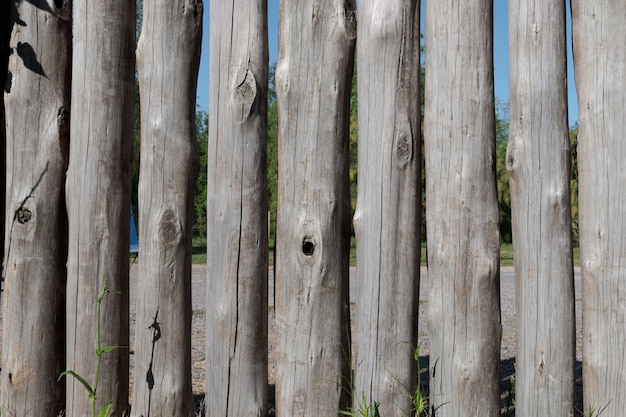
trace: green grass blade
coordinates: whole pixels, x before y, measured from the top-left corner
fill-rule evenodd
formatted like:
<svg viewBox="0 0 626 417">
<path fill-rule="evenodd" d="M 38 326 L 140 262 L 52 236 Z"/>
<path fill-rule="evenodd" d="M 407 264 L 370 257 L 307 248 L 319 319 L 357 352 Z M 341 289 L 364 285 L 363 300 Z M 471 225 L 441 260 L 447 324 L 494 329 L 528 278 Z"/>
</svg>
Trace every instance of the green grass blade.
<svg viewBox="0 0 626 417">
<path fill-rule="evenodd" d="M 93 389 L 89 383 L 82 377 L 73 371 L 71 370 L 66 370 L 60 374 L 58 380 L 56 381 L 60 381 L 63 376 L 65 376 L 69 375 L 77 379 L 85 388 L 88 392 L 90 397 L 91 397 L 95 398 L 95 394 Z"/>
<path fill-rule="evenodd" d="M 111 402 L 107 403 L 99 412 L 97 417 L 109 417 L 110 415 L 110 410 L 112 406 L 113 402 L 112 400 Z"/>
</svg>

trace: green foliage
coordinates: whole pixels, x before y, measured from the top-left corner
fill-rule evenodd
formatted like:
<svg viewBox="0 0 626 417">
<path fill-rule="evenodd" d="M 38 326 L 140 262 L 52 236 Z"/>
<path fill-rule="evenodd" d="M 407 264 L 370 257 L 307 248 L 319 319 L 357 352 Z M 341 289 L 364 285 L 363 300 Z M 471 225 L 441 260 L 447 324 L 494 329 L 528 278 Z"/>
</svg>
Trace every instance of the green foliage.
<svg viewBox="0 0 626 417">
<path fill-rule="evenodd" d="M 508 176 L 506 169 L 506 151 L 508 143 L 509 131 L 509 121 L 508 104 L 498 100 L 496 102 L 496 179 L 498 199 L 500 214 L 500 225 L 501 241 L 504 243 L 512 243 L 511 200 Z"/>
<path fill-rule="evenodd" d="M 111 413 L 112 401 L 105 404 L 101 410 L 96 415 L 96 405 L 98 384 L 103 354 L 108 353 L 114 350 L 124 348 L 121 346 L 102 346 L 101 337 L 101 306 L 104 298 L 110 291 L 106 285 L 106 278 L 97 299 L 97 344 L 96 353 L 97 359 L 95 379 L 93 386 L 83 377 L 72 370 L 66 370 L 59 375 L 58 382 L 65 376 L 72 376 L 82 384 L 86 391 L 91 401 L 92 417 L 109 417 Z"/>
<path fill-rule="evenodd" d="M 381 402 L 374 402 L 370 403 L 363 392 L 361 402 L 358 409 L 355 410 L 351 408 L 347 410 L 340 410 L 338 414 L 350 417 L 379 417 L 379 413 L 378 410 Z"/>
<path fill-rule="evenodd" d="M 207 170 L 208 148 L 208 133 L 209 123 L 208 112 L 201 110 L 197 110 L 196 115 L 196 141 L 199 159 L 199 169 L 194 196 L 194 219 L 193 226 L 194 236 L 206 237 L 207 229 Z"/>
<path fill-rule="evenodd" d="M 269 69 L 268 85 L 269 83 L 267 124 L 268 134 L 267 166 L 268 174 L 268 208 L 270 212 L 270 241 L 275 241 L 275 235 L 277 208 L 278 167 L 278 109 L 276 100 L 275 83 L 275 72 L 276 68 L 273 64 Z"/>
<path fill-rule="evenodd" d="M 572 227 L 572 238 L 574 247 L 577 247 L 579 243 L 579 234 L 578 211 L 578 176 L 577 153 L 579 127 L 577 122 L 569 131 L 570 146 L 572 163 L 571 166 L 571 178 L 570 182 L 571 192 L 571 205 Z"/>
</svg>

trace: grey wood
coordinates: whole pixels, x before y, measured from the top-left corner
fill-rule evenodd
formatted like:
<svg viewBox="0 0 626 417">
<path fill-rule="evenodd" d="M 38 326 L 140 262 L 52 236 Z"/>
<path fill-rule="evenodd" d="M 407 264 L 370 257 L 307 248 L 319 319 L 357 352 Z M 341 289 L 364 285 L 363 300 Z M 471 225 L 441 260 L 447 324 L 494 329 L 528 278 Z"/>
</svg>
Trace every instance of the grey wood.
<svg viewBox="0 0 626 417">
<path fill-rule="evenodd" d="M 203 6 L 199 0 L 144 1 L 142 30 L 137 49 L 137 62 L 141 103 L 141 152 L 139 190 L 139 230 L 140 258 L 137 288 L 142 297 L 137 304 L 135 343 L 135 374 L 133 394 L 132 415 L 157 417 L 194 416 L 191 370 L 191 262 L 194 189 L 199 165 L 195 140 L 195 107 L 202 27 Z"/>
<path fill-rule="evenodd" d="M 6 167 L 10 180 L 7 186 L 6 248 L 4 269 L 2 369 L 1 381 L 2 415 L 28 416 L 59 416 L 65 408 L 65 385 L 56 382 L 64 368 L 65 290 L 68 228 L 64 197 L 65 174 L 69 155 L 69 141 L 71 8 L 68 2 L 41 1 L 37 4 L 26 2 L 14 2 L 11 15 L 12 36 L 10 45 L 13 50 L 9 64 L 10 79 L 5 86 L 7 149 Z"/>
<path fill-rule="evenodd" d="M 575 401 L 575 311 L 570 194 L 570 172 L 571 160 L 568 125 L 566 74 L 565 0 L 516 0 L 509 2 L 510 94 L 510 133 L 506 161 L 511 190 L 513 241 L 515 249 L 517 340 L 515 375 L 516 414 L 524 416 L 573 416 Z"/>
<path fill-rule="evenodd" d="M 499 218 L 495 179 L 495 112 L 494 107 L 492 34 L 493 2 L 489 0 L 471 0 L 463 2 L 443 0 L 427 3 L 426 16 L 425 144 L 428 260 L 430 293 L 428 311 L 431 349 L 430 358 L 430 399 L 437 416 L 500 416 L 500 397 L 499 361 L 501 332 L 499 287 Z"/>
<path fill-rule="evenodd" d="M 207 200 L 208 228 L 207 241 L 208 267 L 206 304 L 207 312 L 207 334 L 206 339 L 207 359 L 206 390 L 210 399 L 206 416 L 265 416 L 268 408 L 268 325 L 267 294 L 268 257 L 267 196 L 267 89 L 268 77 L 267 0 L 221 0 L 211 2 L 209 135 Z"/>
<path fill-rule="evenodd" d="M 96 367 L 97 319 L 97 298 L 105 283 L 110 290 L 103 300 L 100 326 L 103 345 L 115 345 L 127 347 L 103 354 L 97 393 L 97 409 L 112 400 L 113 417 L 122 416 L 128 405 L 129 286 L 128 279 L 129 257 L 130 164 L 133 133 L 135 18 L 135 2 L 123 2 L 112 0 L 93 2 L 75 2 L 73 11 L 72 99 L 71 104 L 70 155 L 66 186 L 66 194 L 69 224 L 69 238 L 67 292 L 67 339 L 66 344 L 67 366 L 94 384 Z M 68 416 L 85 416 L 91 413 L 90 400 L 83 386 L 72 378 L 67 378 L 66 406 Z"/>
<path fill-rule="evenodd" d="M 357 293 L 356 336 L 357 351 L 353 363 L 355 374 L 354 398 L 357 408 L 363 405 L 363 397 L 370 404 L 380 402 L 379 413 L 386 416 L 409 415 L 413 407 L 412 398 L 416 388 L 417 362 L 412 355 L 417 343 L 420 270 L 421 170 L 421 140 L 419 75 L 420 33 L 419 0 L 364 0 L 359 3 L 357 48 L 359 123 L 359 161 L 358 196 L 354 222 L 357 241 L 358 285 L 350 290 Z"/>
<path fill-rule="evenodd" d="M 626 255 L 624 240 L 626 233 L 623 198 L 626 193 L 626 178 L 622 172 L 626 155 L 626 120 L 624 116 L 626 109 L 626 48 L 626 3 L 621 1 L 587 1 L 573 0 L 572 5 L 572 26 L 580 125 L 578 149 L 579 195 L 579 222 L 583 307 L 583 359 L 584 407 L 585 415 L 592 407 L 599 411 L 605 407 L 602 417 L 623 416 L 626 405 L 623 352 L 626 344 L 626 271 Z"/>
<path fill-rule="evenodd" d="M 276 408 L 277 416 L 337 416 L 339 411 L 346 408 L 349 398 L 349 355 L 350 337 L 348 295 L 350 213 L 349 186 L 349 104 L 356 28 L 355 1 L 333 0 L 294 0 L 280 2 L 279 29 L 279 55 L 276 70 L 276 89 L 279 113 L 278 142 L 278 191 L 276 281 L 275 287 L 276 307 L 277 357 Z"/>
</svg>

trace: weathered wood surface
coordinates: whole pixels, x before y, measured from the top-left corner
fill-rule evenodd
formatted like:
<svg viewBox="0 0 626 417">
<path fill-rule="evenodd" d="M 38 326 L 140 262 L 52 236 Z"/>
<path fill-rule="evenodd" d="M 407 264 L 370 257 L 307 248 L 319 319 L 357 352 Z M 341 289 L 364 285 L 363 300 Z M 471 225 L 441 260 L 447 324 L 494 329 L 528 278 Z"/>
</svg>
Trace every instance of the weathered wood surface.
<svg viewBox="0 0 626 417">
<path fill-rule="evenodd" d="M 208 224 L 207 339 L 207 357 L 206 390 L 210 398 L 206 416 L 265 416 L 268 408 L 268 342 L 267 277 L 268 273 L 267 182 L 267 83 L 268 75 L 267 0 L 221 0 L 210 2 L 211 34 L 209 128 L 207 203 Z"/>
<path fill-rule="evenodd" d="M 71 9 L 70 2 L 38 1 L 34 2 L 12 2 L 11 24 L 12 34 L 10 45 L 13 51 L 9 64 L 10 79 L 5 88 L 7 139 L 7 171 L 10 179 L 7 190 L 6 248 L 4 269 L 2 371 L 1 386 L 2 414 L 21 416 L 58 416 L 65 409 L 65 388 L 57 380 L 65 365 L 65 291 L 68 229 L 64 193 L 65 176 L 69 154 L 69 136 L 71 29 Z"/>
<path fill-rule="evenodd" d="M 515 250 L 517 340 L 517 354 L 515 368 L 515 396 L 516 414 L 523 416 L 573 416 L 575 400 L 575 324 L 570 191 L 570 172 L 571 160 L 568 127 L 566 76 L 565 0 L 516 0 L 509 2 L 510 112 L 510 133 L 506 161 L 511 190 L 513 242 Z"/>
<path fill-rule="evenodd" d="M 605 407 L 602 417 L 622 416 L 626 407 L 626 383 L 623 354 L 626 341 L 626 257 L 624 205 L 626 196 L 626 176 L 623 169 L 626 158 L 626 119 L 624 115 L 626 111 L 626 3 L 621 1 L 587 1 L 573 0 L 572 5 L 574 59 L 579 106 L 580 125 L 578 151 L 579 193 L 579 223 L 583 303 L 583 348 L 584 412 L 594 407 L 599 411 Z"/>
<path fill-rule="evenodd" d="M 355 5 L 353 1 L 325 0 L 281 2 L 279 20 L 279 54 L 276 72 L 276 89 L 279 111 L 279 150 L 276 285 L 277 378 L 276 387 L 276 409 L 279 416 L 336 416 L 349 402 L 350 382 L 349 356 L 350 340 L 348 293 L 350 214 L 349 187 L 349 103 L 356 28 Z"/>
<path fill-rule="evenodd" d="M 359 21 L 357 42 L 359 117 L 359 162 L 358 199 L 354 222 L 357 239 L 358 286 L 352 290 L 357 292 L 356 339 L 354 400 L 361 404 L 364 395 L 369 404 L 380 402 L 379 414 L 387 416 L 409 414 L 413 406 L 411 399 L 416 387 L 417 365 L 412 353 L 417 344 L 417 326 L 420 254 L 421 182 L 421 142 L 419 72 L 419 2 L 412 0 L 368 0 L 359 2 Z"/>
<path fill-rule="evenodd" d="M 499 219 L 495 180 L 495 121 L 493 80 L 492 27 L 492 0 L 472 0 L 460 3 L 452 0 L 427 2 L 426 17 L 425 144 L 428 260 L 430 289 L 429 298 L 430 372 L 430 399 L 437 416 L 500 416 L 500 387 L 499 372 L 500 337 L 501 333 L 499 287 Z"/>
<path fill-rule="evenodd" d="M 69 247 L 67 267 L 67 366 L 93 383 L 95 378 L 96 363 L 97 297 L 104 284 L 111 290 L 102 303 L 101 329 L 103 345 L 129 346 L 128 272 L 129 258 L 130 162 L 133 132 L 135 17 L 135 2 L 123 2 L 112 0 L 93 2 L 75 2 L 74 7 L 70 156 L 66 187 L 69 228 Z M 128 348 L 122 348 L 104 354 L 97 394 L 97 409 L 113 400 L 113 416 L 121 416 L 128 404 Z M 71 378 L 67 378 L 67 416 L 84 416 L 90 414 L 90 400 L 83 386 Z"/>
<path fill-rule="evenodd" d="M 0 144 L 6 143 L 6 125 L 4 95 L 8 73 L 8 64 L 10 53 L 10 38 L 12 30 L 11 23 L 11 10 L 14 4 L 13 2 L 3 2 L 0 6 Z M 0 253 L 4 254 L 5 227 L 6 181 L 6 171 L 5 167 L 6 155 L 6 146 L 0 146 L 0 167 L 4 168 L 0 170 Z"/>
<path fill-rule="evenodd" d="M 201 40 L 203 7 L 201 2 L 193 0 L 175 1 L 148 1 L 143 4 L 142 30 L 137 49 L 137 60 L 141 101 L 141 168 L 138 194 L 139 208 L 140 260 L 137 287 L 142 297 L 137 306 L 135 342 L 135 373 L 132 412 L 133 416 L 169 417 L 195 415 L 191 382 L 191 262 L 193 210 L 193 199 L 198 167 L 198 159 L 195 138 L 195 104 Z"/>
</svg>

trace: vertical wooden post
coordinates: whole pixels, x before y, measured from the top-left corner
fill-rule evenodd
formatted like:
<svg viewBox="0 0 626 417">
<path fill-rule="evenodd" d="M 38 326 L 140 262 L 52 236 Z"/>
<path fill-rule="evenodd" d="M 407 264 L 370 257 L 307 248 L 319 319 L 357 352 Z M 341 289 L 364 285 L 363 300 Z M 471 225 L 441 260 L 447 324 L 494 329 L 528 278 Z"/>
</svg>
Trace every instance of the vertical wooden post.
<svg viewBox="0 0 626 417">
<path fill-rule="evenodd" d="M 6 181 L 6 128 L 5 101 L 4 97 L 8 75 L 8 63 L 10 55 L 10 39 L 12 30 L 11 19 L 11 11 L 15 4 L 14 2 L 3 2 L 0 6 L 0 106 L 0 253 L 4 254 L 5 228 Z"/>
<path fill-rule="evenodd" d="M 266 415 L 268 407 L 268 314 L 267 281 L 268 277 L 267 188 L 267 81 L 268 75 L 267 0 L 221 0 L 210 2 L 211 32 L 209 134 L 207 190 L 207 250 L 208 256 L 207 307 L 207 356 L 206 389 L 212 400 L 206 416 L 239 416 Z"/>
<path fill-rule="evenodd" d="M 174 416 L 193 416 L 194 410 L 191 381 L 191 249 L 194 189 L 198 166 L 198 159 L 195 141 L 195 104 L 202 29 L 202 3 L 195 0 L 158 1 L 144 1 L 142 30 L 137 50 L 137 59 L 141 100 L 141 169 L 139 185 L 139 216 L 140 258 L 137 288 L 141 298 L 137 304 L 135 356 L 135 372 L 132 415 L 157 417 Z"/>
<path fill-rule="evenodd" d="M 517 310 L 517 354 L 515 370 L 516 413 L 523 416 L 570 416 L 574 414 L 575 388 L 575 328 L 570 189 L 570 172 L 571 160 L 567 120 L 565 9 L 565 0 L 517 0 L 509 2 L 510 60 L 510 134 L 507 152 L 507 168 L 511 189 L 513 242 L 515 247 L 516 298 Z"/>
<path fill-rule="evenodd" d="M 349 184 L 349 104 L 356 32 L 355 1 L 333 0 L 294 0 L 281 2 L 279 20 L 279 54 L 276 72 L 276 89 L 279 113 L 278 153 L 279 157 L 276 281 L 277 374 L 276 404 L 278 416 L 335 416 L 346 407 L 349 399 L 349 322 L 348 289 L 350 217 Z"/>
<path fill-rule="evenodd" d="M 359 3 L 359 21 L 357 42 L 359 117 L 359 160 L 358 201 L 354 221 L 357 238 L 357 323 L 354 400 L 360 403 L 364 394 L 368 403 L 380 402 L 380 415 L 410 414 L 413 405 L 411 400 L 416 388 L 417 365 L 412 353 L 417 344 L 417 320 L 419 285 L 421 193 L 421 146 L 419 64 L 420 33 L 419 0 L 364 0 Z"/>
<path fill-rule="evenodd" d="M 70 2 L 38 1 L 34 2 L 11 2 L 12 53 L 9 65 L 10 78 L 5 87 L 8 160 L 6 165 L 10 180 L 7 191 L 6 249 L 4 269 L 2 383 L 2 415 L 59 415 L 65 408 L 65 389 L 57 380 L 65 365 L 65 291 L 68 229 L 64 198 L 64 188 L 69 149 L 71 7 Z"/>
<path fill-rule="evenodd" d="M 572 0 L 572 25 L 576 77 L 579 105 L 580 128 L 578 147 L 579 198 L 579 222 L 583 307 L 583 370 L 585 415 L 592 407 L 599 411 L 605 407 L 602 417 L 615 417 L 623 415 L 626 407 L 626 384 L 623 354 L 626 343 L 626 252 L 626 220 L 624 216 L 624 199 L 626 195 L 626 178 L 623 167 L 626 156 L 626 117 L 626 83 L 626 3 L 619 1 L 588 1 Z"/>
<path fill-rule="evenodd" d="M 69 224 L 69 238 L 67 298 L 67 366 L 91 382 L 95 381 L 97 329 L 101 330 L 103 345 L 129 346 L 129 306 L 129 229 L 131 150 L 133 132 L 135 17 L 135 1 L 102 0 L 94 2 L 75 2 L 74 7 L 70 156 L 66 187 Z M 98 383 L 97 409 L 112 400 L 113 416 L 122 416 L 128 405 L 128 348 L 121 348 L 103 354 Z M 67 416 L 85 416 L 91 413 L 90 400 L 83 386 L 72 378 L 67 378 Z M 97 319 L 97 297 L 105 284 L 111 290 L 103 299 L 100 326 Z"/>
<path fill-rule="evenodd" d="M 466 415 L 479 416 L 500 416 L 500 391 L 499 364 L 501 331 L 499 289 L 499 219 L 495 180 L 495 120 L 493 78 L 492 29 L 492 0 L 471 0 L 463 2 L 442 0 L 427 3 L 426 25 L 425 144 L 429 286 L 430 376 L 430 399 L 438 417 Z"/>
</svg>

